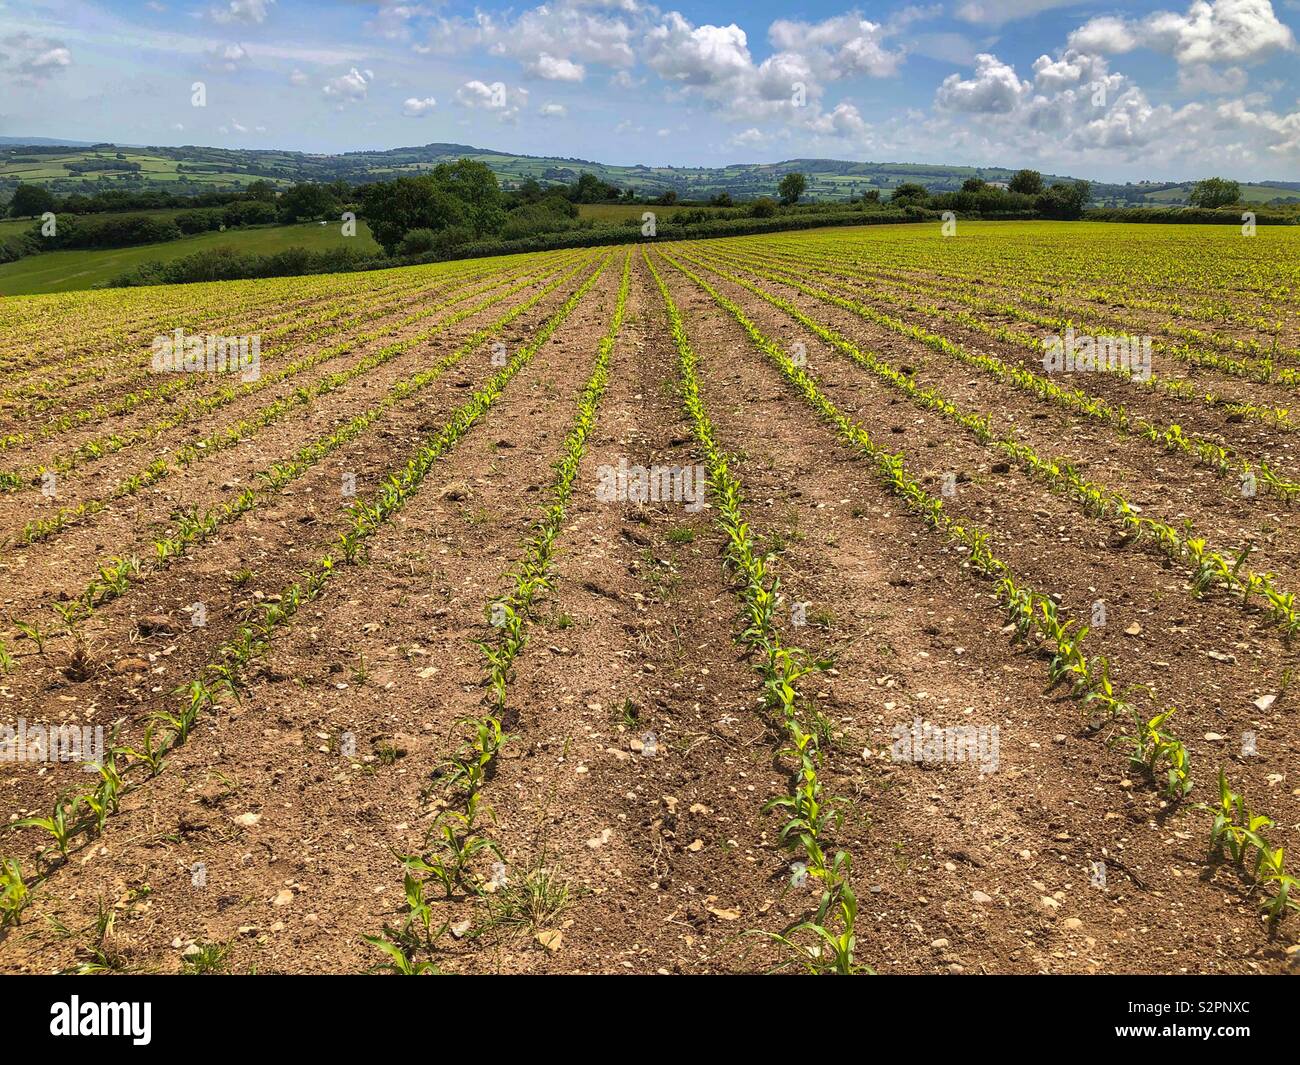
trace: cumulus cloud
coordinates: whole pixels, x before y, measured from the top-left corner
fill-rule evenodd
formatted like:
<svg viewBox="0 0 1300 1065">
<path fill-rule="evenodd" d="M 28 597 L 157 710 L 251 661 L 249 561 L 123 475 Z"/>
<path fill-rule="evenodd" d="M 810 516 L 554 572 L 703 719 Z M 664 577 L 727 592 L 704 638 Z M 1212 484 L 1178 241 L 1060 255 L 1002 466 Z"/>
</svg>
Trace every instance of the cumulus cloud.
<svg viewBox="0 0 1300 1065">
<path fill-rule="evenodd" d="M 1181 65 L 1255 62 L 1281 51 L 1294 50 L 1296 41 L 1290 28 L 1278 20 L 1270 0 L 1195 0 L 1184 14 L 1162 10 L 1137 21 L 1110 16 L 1091 20 L 1070 36 L 1070 45 L 1081 50 L 1119 54 L 1141 46 L 1170 55 Z"/>
<path fill-rule="evenodd" d="M 568 59 L 557 57 L 543 51 L 533 60 L 525 64 L 525 70 L 531 75 L 545 80 L 575 82 L 581 82 L 585 76 L 585 71 L 583 66 Z"/>
<path fill-rule="evenodd" d="M 853 13 L 830 18 L 818 23 L 777 20 L 769 28 L 769 39 L 774 46 L 783 51 L 800 53 L 820 76 L 831 80 L 858 76 L 887 77 L 896 74 L 904 58 L 903 50 L 889 50 L 884 42 L 888 32 L 884 26 L 862 19 Z"/>
<path fill-rule="evenodd" d="M 340 106 L 347 103 L 360 101 L 366 98 L 369 85 L 375 75 L 369 70 L 361 71 L 354 67 L 345 74 L 329 80 L 323 88 L 324 95 L 339 102 Z"/>
<path fill-rule="evenodd" d="M 860 140 L 867 134 L 868 126 L 861 116 L 857 108 L 851 103 L 841 102 L 830 111 L 819 115 L 809 124 L 814 133 Z"/>
<path fill-rule="evenodd" d="M 402 114 L 407 117 L 423 117 L 433 111 L 436 106 L 436 99 L 432 96 L 423 98 L 410 97 L 405 100 L 402 107 Z"/>
<path fill-rule="evenodd" d="M 938 89 L 935 100 L 936 106 L 943 110 L 982 113 L 1006 113 L 1012 111 L 1031 90 L 1033 86 L 1019 78 L 1014 69 L 987 52 L 976 56 L 974 76 L 966 80 L 957 74 L 949 75 Z"/>
<path fill-rule="evenodd" d="M 490 85 L 478 80 L 471 80 L 457 89 L 454 98 L 458 105 L 467 109 L 494 112 L 499 120 L 506 123 L 515 123 L 522 107 L 527 105 L 529 94 L 528 90 L 518 87 L 510 89 L 502 82 L 495 82 Z"/>
<path fill-rule="evenodd" d="M 234 72 L 249 58 L 247 50 L 241 45 L 237 43 L 222 45 L 216 45 L 210 48 L 207 53 L 207 64 L 208 68 L 215 71 Z"/>
<path fill-rule="evenodd" d="M 44 81 L 72 65 L 72 53 L 61 41 L 25 33 L 19 33 L 0 39 L 0 72 L 20 83 L 33 85 Z"/>
</svg>

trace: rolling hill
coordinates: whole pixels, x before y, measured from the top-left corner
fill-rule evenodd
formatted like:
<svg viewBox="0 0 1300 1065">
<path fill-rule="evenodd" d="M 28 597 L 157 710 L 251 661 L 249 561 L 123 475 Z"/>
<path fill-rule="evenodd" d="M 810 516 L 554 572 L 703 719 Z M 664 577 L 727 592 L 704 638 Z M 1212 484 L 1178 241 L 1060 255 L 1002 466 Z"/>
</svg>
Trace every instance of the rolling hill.
<svg viewBox="0 0 1300 1065">
<path fill-rule="evenodd" d="M 545 184 L 574 181 L 584 171 L 640 194 L 655 196 L 672 189 L 683 199 L 706 199 L 724 191 L 737 200 L 773 194 L 782 175 L 798 170 L 808 176 L 808 200 L 842 200 L 872 189 L 888 190 L 904 182 L 919 182 L 936 192 L 953 191 L 971 176 L 990 181 L 1008 181 L 1015 169 L 888 162 L 883 163 L 807 158 L 771 163 L 739 163 L 721 167 L 683 167 L 610 164 L 577 158 L 518 155 L 453 142 L 331 155 L 269 150 L 252 150 L 198 147 L 130 147 L 106 143 L 88 146 L 30 138 L 0 138 L 0 192 L 22 182 L 40 183 L 61 194 L 119 189 L 162 188 L 175 192 L 238 187 L 259 179 L 282 185 L 300 181 L 344 180 L 359 183 L 424 172 L 441 163 L 468 156 L 489 165 L 507 187 L 531 178 Z M 1186 182 L 1092 183 L 1095 203 L 1166 205 L 1184 203 L 1192 185 Z M 1278 181 L 1243 185 L 1243 195 L 1249 202 L 1300 201 L 1300 182 Z M 1071 180 L 1067 175 L 1045 175 L 1048 181 Z"/>
</svg>

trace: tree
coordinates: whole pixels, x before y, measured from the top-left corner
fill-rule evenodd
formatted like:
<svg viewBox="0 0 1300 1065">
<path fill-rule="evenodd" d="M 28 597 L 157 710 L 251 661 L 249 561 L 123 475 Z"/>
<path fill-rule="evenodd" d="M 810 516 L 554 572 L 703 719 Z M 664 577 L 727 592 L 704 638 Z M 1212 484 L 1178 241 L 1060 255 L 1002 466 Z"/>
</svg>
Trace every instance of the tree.
<svg viewBox="0 0 1300 1065">
<path fill-rule="evenodd" d="M 250 183 L 244 193 L 248 199 L 266 202 L 274 202 L 276 198 L 276 188 L 271 182 L 264 180 L 258 180 Z"/>
<path fill-rule="evenodd" d="M 895 187 L 891 196 L 890 203 L 899 205 L 914 204 L 924 204 L 929 198 L 929 192 L 924 186 L 917 183 L 903 183 Z"/>
<path fill-rule="evenodd" d="M 294 186 L 281 196 L 279 206 L 281 217 L 288 222 L 332 219 L 338 212 L 338 203 L 325 186 L 311 183 L 302 183 Z"/>
<path fill-rule="evenodd" d="M 988 187 L 987 183 L 982 179 L 976 177 L 966 178 L 961 187 L 961 192 L 966 193 L 978 193 L 984 190 Z"/>
<path fill-rule="evenodd" d="M 797 203 L 806 190 L 807 186 L 807 179 L 802 173 L 796 172 L 787 173 L 781 180 L 778 187 L 782 203 L 786 205 L 792 205 Z"/>
<path fill-rule="evenodd" d="M 1043 192 L 1044 185 L 1041 173 L 1031 169 L 1021 169 L 1014 175 L 1009 184 L 1009 191 L 1029 195 L 1037 195 Z"/>
<path fill-rule="evenodd" d="M 399 178 L 391 182 L 379 182 L 365 185 L 361 191 L 362 211 L 375 239 L 389 255 L 395 254 L 405 234 L 416 229 L 442 230 L 457 221 L 458 203 L 429 176 Z"/>
<path fill-rule="evenodd" d="M 360 191 L 362 211 L 375 238 L 389 255 L 395 254 L 405 235 L 414 229 L 429 229 L 437 236 L 439 248 L 499 234 L 506 217 L 501 192 L 495 176 L 485 164 L 462 158 L 454 164 L 441 164 L 427 175 L 365 185 Z M 455 234 L 444 233 L 454 228 Z"/>
<path fill-rule="evenodd" d="M 1236 181 L 1213 177 L 1196 182 L 1189 196 L 1189 203 L 1193 206 L 1205 208 L 1216 208 L 1233 204 L 1239 202 L 1241 193 L 1240 184 Z"/>
<path fill-rule="evenodd" d="M 758 218 L 765 218 L 774 216 L 777 211 L 777 204 L 770 197 L 760 197 L 752 203 L 750 210 L 752 216 Z"/>
<path fill-rule="evenodd" d="M 1090 198 L 1090 184 L 1086 181 L 1077 181 L 1069 184 L 1056 183 L 1037 197 L 1036 204 L 1039 211 L 1048 217 L 1060 219 L 1079 219 Z"/>
<path fill-rule="evenodd" d="M 16 188 L 10 203 L 9 212 L 12 217 L 36 216 L 55 209 L 55 197 L 42 186 L 27 184 L 19 184 Z"/>
<path fill-rule="evenodd" d="M 733 206 L 733 200 L 731 196 L 728 192 L 724 191 L 713 196 L 710 201 L 712 206 L 721 207 L 729 207 Z"/>
<path fill-rule="evenodd" d="M 436 187 L 440 188 L 461 204 L 463 213 L 454 221 L 469 228 L 476 237 L 491 235 L 499 231 L 505 216 L 500 187 L 495 175 L 488 166 L 478 161 L 462 158 L 455 163 L 438 165 L 431 174 Z"/>
</svg>

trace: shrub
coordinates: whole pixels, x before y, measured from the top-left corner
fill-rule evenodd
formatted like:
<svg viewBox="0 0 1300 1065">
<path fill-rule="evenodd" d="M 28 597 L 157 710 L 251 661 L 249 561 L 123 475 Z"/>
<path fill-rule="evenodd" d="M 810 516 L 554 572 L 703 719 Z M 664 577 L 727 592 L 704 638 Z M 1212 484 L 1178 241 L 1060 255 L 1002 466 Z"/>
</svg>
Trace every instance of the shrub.
<svg viewBox="0 0 1300 1065">
<path fill-rule="evenodd" d="M 405 234 L 399 243 L 397 253 L 401 256 L 411 256 L 424 254 L 433 251 L 438 245 L 438 238 L 434 231 L 428 228 L 421 228 L 411 230 Z"/>
</svg>

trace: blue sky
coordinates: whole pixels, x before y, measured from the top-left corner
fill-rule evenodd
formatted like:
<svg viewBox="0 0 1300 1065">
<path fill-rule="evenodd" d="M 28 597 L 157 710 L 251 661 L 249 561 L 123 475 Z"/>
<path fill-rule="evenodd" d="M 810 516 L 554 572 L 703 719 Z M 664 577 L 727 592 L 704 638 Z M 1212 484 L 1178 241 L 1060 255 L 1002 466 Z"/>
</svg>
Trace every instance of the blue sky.
<svg viewBox="0 0 1300 1065">
<path fill-rule="evenodd" d="M 524 153 L 573 156 L 626 164 L 707 165 L 816 156 L 872 160 L 1024 166 L 1106 180 L 1179 179 L 1217 172 L 1245 179 L 1300 179 L 1300 0 L 1205 0 L 1116 4 L 1062 0 L 957 0 L 880 3 L 685 3 L 658 7 L 638 0 L 558 0 L 542 4 L 463 3 L 453 0 L 0 0 L 0 134 L 157 144 L 191 144 L 331 152 L 452 141 Z M 194 106 L 194 83 L 203 83 L 204 106 Z"/>
</svg>

